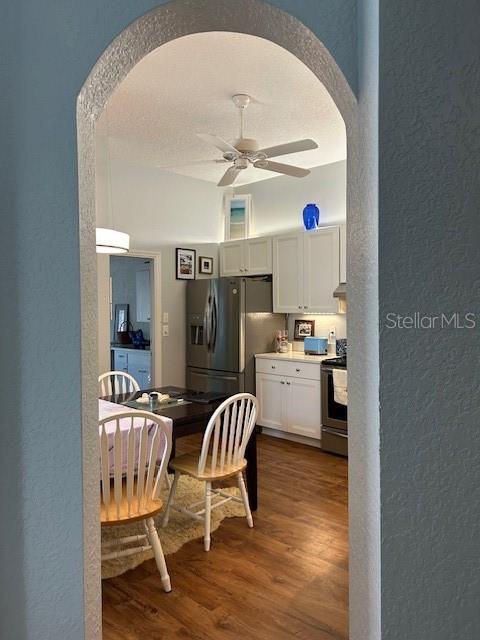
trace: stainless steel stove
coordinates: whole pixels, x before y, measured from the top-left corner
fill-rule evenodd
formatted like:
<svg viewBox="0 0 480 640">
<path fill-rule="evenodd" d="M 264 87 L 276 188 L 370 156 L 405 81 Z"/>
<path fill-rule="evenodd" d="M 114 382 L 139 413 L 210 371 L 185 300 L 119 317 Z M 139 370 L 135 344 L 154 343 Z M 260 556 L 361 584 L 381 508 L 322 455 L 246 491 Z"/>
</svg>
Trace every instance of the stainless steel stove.
<svg viewBox="0 0 480 640">
<path fill-rule="evenodd" d="M 345 353 L 338 357 L 329 359 L 323 361 L 321 366 L 322 406 L 322 449 L 329 452 L 344 456 L 348 456 L 348 411 L 347 406 L 335 402 L 334 396 L 333 373 L 334 369 L 343 369 L 347 368 L 347 358 L 345 349 Z"/>
</svg>

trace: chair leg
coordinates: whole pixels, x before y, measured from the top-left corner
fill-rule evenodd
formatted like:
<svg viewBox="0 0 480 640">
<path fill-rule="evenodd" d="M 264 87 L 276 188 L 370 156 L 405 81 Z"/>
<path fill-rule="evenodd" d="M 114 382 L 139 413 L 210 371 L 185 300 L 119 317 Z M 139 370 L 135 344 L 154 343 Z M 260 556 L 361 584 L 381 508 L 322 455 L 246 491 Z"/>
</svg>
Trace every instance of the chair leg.
<svg viewBox="0 0 480 640">
<path fill-rule="evenodd" d="M 211 482 L 206 482 L 205 493 L 205 526 L 204 545 L 205 551 L 209 552 L 211 541 L 211 505 L 212 495 L 211 486 Z"/>
<path fill-rule="evenodd" d="M 144 524 L 149 542 L 152 548 L 160 575 L 162 584 L 165 592 L 171 592 L 171 584 L 162 548 L 154 522 L 153 518 L 148 518 Z"/>
<path fill-rule="evenodd" d="M 166 527 L 168 523 L 169 518 L 169 514 L 170 508 L 173 503 L 173 499 L 175 494 L 178 482 L 180 476 L 180 472 L 175 471 L 174 479 L 170 490 L 165 510 L 162 521 L 162 527 Z"/>
<path fill-rule="evenodd" d="M 248 496 L 244 480 L 243 474 L 241 471 L 237 476 L 238 481 L 238 485 L 240 490 L 246 513 L 247 521 L 249 527 L 254 527 L 253 520 L 250 508 Z"/>
</svg>

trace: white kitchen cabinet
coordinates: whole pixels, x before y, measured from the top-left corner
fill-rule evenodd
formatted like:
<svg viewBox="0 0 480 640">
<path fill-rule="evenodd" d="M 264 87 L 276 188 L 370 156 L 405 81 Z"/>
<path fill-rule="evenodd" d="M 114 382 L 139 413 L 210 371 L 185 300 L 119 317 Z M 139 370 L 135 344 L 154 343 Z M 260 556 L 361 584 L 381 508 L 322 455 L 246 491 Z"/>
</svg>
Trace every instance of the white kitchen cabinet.
<svg viewBox="0 0 480 640">
<path fill-rule="evenodd" d="M 317 440 L 321 439 L 321 397 L 320 364 L 310 364 L 305 368 L 300 368 L 297 363 L 263 359 L 257 359 L 256 388 L 256 393 L 259 403 L 259 412 L 257 423 L 261 426 Z"/>
<path fill-rule="evenodd" d="M 137 322 L 150 322 L 151 316 L 151 298 L 150 275 L 150 271 L 147 269 L 136 271 L 136 318 Z"/>
<path fill-rule="evenodd" d="M 244 263 L 245 273 L 248 275 L 267 275 L 272 273 L 272 237 L 260 237 L 258 238 L 249 239 L 244 241 Z"/>
<path fill-rule="evenodd" d="M 284 427 L 284 406 L 285 399 L 284 394 L 286 387 L 284 379 L 277 375 L 265 374 L 257 374 L 256 383 L 256 394 L 259 401 L 259 414 L 257 419 L 257 423 L 263 426 L 282 430 Z"/>
<path fill-rule="evenodd" d="M 227 242 L 220 245 L 220 275 L 224 277 L 243 275 L 267 275 L 272 273 L 272 237 L 260 237 L 236 241 Z"/>
<path fill-rule="evenodd" d="M 320 400 L 321 394 L 320 381 L 297 378 L 286 378 L 286 385 L 287 389 L 286 402 L 287 431 L 304 436 L 317 439 L 321 439 L 321 404 Z"/>
<path fill-rule="evenodd" d="M 340 281 L 340 239 L 338 226 L 320 228 L 316 231 L 295 233 L 274 237 L 273 245 L 273 311 L 280 313 L 336 313 L 338 305 L 333 293 Z"/>
<path fill-rule="evenodd" d="M 219 254 L 220 260 L 220 275 L 223 277 L 228 277 L 232 276 L 243 275 L 244 253 L 243 241 L 234 241 L 232 242 L 227 242 L 220 245 L 220 250 Z"/>
<path fill-rule="evenodd" d="M 336 313 L 338 309 L 338 301 L 332 296 L 340 281 L 340 245 L 339 226 L 322 228 L 314 232 L 304 234 L 303 307 L 305 313 Z"/>
<path fill-rule="evenodd" d="M 303 233 L 298 233 L 287 234 L 273 238 L 273 311 L 280 313 L 302 313 L 303 307 Z"/>
</svg>

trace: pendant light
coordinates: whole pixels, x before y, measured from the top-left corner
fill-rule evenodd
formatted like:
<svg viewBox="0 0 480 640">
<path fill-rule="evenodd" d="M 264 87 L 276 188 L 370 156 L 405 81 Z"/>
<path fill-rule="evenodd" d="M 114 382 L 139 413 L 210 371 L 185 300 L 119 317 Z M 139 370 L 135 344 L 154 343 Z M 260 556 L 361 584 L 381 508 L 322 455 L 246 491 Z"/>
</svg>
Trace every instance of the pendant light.
<svg viewBox="0 0 480 640">
<path fill-rule="evenodd" d="M 108 205 L 111 228 L 96 227 L 96 252 L 106 254 L 119 254 L 129 252 L 130 238 L 129 234 L 115 230 L 113 227 L 113 208 L 112 199 L 111 176 L 111 164 L 109 136 L 109 125 L 107 105 L 105 107 L 106 133 L 107 167 L 108 193 Z"/>
</svg>

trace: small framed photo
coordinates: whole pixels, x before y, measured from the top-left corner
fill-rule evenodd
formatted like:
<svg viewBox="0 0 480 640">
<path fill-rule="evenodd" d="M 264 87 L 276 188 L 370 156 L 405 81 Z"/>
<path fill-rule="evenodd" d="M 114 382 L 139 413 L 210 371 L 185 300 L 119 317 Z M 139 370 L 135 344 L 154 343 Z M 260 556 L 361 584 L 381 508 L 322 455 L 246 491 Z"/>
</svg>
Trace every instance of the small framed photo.
<svg viewBox="0 0 480 640">
<path fill-rule="evenodd" d="M 248 238 L 250 233 L 251 205 L 251 194 L 240 194 L 234 196 L 226 195 L 224 200 L 225 206 L 225 227 L 224 229 L 225 241 L 244 239 Z"/>
<path fill-rule="evenodd" d="M 180 280 L 191 280 L 195 279 L 195 274 L 196 252 L 195 250 L 180 248 L 176 248 L 176 278 Z"/>
<path fill-rule="evenodd" d="M 199 273 L 204 274 L 213 274 L 213 259 L 212 257 L 208 257 L 200 256 L 199 259 Z"/>
<path fill-rule="evenodd" d="M 305 337 L 309 337 L 314 336 L 315 325 L 315 321 L 311 320 L 302 320 L 296 319 L 294 327 L 294 341 L 304 341 Z"/>
</svg>

